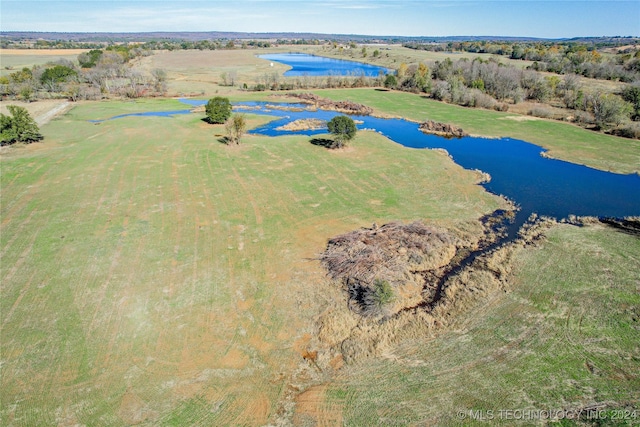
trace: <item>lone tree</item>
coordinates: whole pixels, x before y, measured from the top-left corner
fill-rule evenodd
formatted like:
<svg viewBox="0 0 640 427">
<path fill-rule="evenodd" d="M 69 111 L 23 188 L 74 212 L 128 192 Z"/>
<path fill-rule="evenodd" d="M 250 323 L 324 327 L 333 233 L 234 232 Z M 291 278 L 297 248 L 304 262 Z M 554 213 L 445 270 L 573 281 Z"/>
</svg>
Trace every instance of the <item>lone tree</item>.
<svg viewBox="0 0 640 427">
<path fill-rule="evenodd" d="M 36 123 L 25 108 L 12 105 L 6 106 L 11 114 L 11 117 L 0 113 L 0 146 L 13 144 L 17 142 L 29 143 L 42 140 L 43 138 Z"/>
<path fill-rule="evenodd" d="M 244 114 L 235 114 L 228 119 L 225 123 L 225 128 L 227 132 L 227 136 L 226 140 L 228 144 L 239 144 L 241 138 L 244 134 L 247 126 L 246 121 Z"/>
<path fill-rule="evenodd" d="M 330 133 L 334 135 L 334 145 L 330 148 L 340 148 L 344 146 L 348 140 L 351 140 L 356 135 L 357 129 L 355 123 L 350 117 L 342 115 L 343 116 L 337 116 L 330 120 L 327 125 Z"/>
<path fill-rule="evenodd" d="M 215 97 L 208 100 L 205 109 L 208 122 L 212 124 L 221 124 L 226 122 L 231 115 L 232 108 L 228 98 L 220 97 Z"/>
</svg>

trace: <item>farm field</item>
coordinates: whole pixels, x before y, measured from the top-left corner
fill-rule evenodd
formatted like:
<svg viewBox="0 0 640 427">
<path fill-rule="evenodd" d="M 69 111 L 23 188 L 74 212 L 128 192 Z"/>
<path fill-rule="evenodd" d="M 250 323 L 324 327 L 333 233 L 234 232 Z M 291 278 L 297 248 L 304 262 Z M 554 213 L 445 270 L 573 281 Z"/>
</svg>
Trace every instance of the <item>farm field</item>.
<svg viewBox="0 0 640 427">
<path fill-rule="evenodd" d="M 478 218 L 508 204 L 476 184 L 479 174 L 462 169 L 440 151 L 406 149 L 373 132 L 361 131 L 347 149 L 332 151 L 312 144 L 304 135 L 273 138 L 246 135 L 238 148 L 220 143 L 225 127 L 205 124 L 200 113 L 171 117 L 131 117 L 95 124 L 88 121 L 128 113 L 185 109 L 185 104 L 169 98 L 69 103 L 53 121 L 49 112 L 63 104 L 55 100 L 22 103 L 41 123 L 44 142 L 0 150 L 0 425 L 94 425 L 98 426 L 431 425 L 545 424 L 545 420 L 522 421 L 498 417 L 499 410 L 576 410 L 597 406 L 608 411 L 606 416 L 638 408 L 640 400 L 640 298 L 640 238 L 598 224 L 581 227 L 554 224 L 539 243 L 516 248 L 506 288 L 472 304 L 447 326 L 431 334 L 403 341 L 378 356 L 345 365 L 339 356 L 328 361 L 317 344 L 320 317 L 328 311 L 348 312 L 344 296 L 328 278 L 318 259 L 330 237 L 376 223 L 420 220 L 464 234 L 480 234 Z M 470 133 L 490 137 L 509 136 L 543 145 L 554 157 L 620 173 L 639 173 L 640 147 L 638 141 L 595 133 L 568 124 L 485 110 L 474 110 L 436 102 L 414 94 L 370 89 L 313 90 L 318 96 L 367 104 L 381 114 L 457 124 Z M 243 91 L 221 84 L 221 73 L 234 73 L 239 84 L 287 69 L 254 56 L 267 50 L 161 52 L 139 60 L 143 69 L 166 68 L 170 95 L 229 96 L 232 101 L 257 100 L 284 101 L 280 93 Z M 319 349 L 321 371 L 301 355 Z M 264 123 L 268 117 L 248 114 L 249 127 Z M 392 54 L 431 54 L 395 47 Z M 563 420 L 564 425 L 592 425 L 591 419 L 578 422 Z M 619 423 L 633 426 L 640 413 Z M 494 419 L 474 419 L 493 410 Z M 292 50 L 286 46 L 269 52 Z"/>
<path fill-rule="evenodd" d="M 310 144 L 307 137 L 260 138 L 248 136 L 241 147 L 229 147 L 218 142 L 223 129 L 205 124 L 197 114 L 165 118 L 128 118 L 96 124 L 87 121 L 126 112 L 177 109 L 177 100 L 86 103 L 43 127 L 47 142 L 5 151 L 2 160 L 2 281 L 2 425 L 263 425 L 276 417 L 296 370 L 303 361 L 300 355 L 314 331 L 314 319 L 327 300 L 322 295 L 327 282 L 319 263 L 313 260 L 323 249 L 329 236 L 375 222 L 421 219 L 452 227 L 467 228 L 469 222 L 505 204 L 475 184 L 476 174 L 461 169 L 440 152 L 407 150 L 374 133 L 361 132 L 350 149 L 334 152 Z M 253 125 L 266 119 L 255 116 Z"/>
<path fill-rule="evenodd" d="M 0 69 L 0 76 L 7 75 L 23 68 L 24 67 L 31 68 L 35 65 L 44 65 L 52 61 L 56 61 L 60 59 L 65 59 L 71 61 L 76 61 L 79 54 L 88 51 L 85 49 L 0 49 L 0 63 L 2 66 Z"/>
</svg>

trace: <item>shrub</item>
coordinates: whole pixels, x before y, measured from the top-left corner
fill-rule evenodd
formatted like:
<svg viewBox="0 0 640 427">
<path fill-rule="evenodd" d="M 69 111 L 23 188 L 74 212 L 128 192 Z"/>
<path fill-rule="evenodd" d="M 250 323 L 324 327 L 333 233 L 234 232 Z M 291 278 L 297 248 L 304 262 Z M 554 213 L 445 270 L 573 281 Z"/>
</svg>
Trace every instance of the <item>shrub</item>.
<svg viewBox="0 0 640 427">
<path fill-rule="evenodd" d="M 369 315 L 374 315 L 387 314 L 389 304 L 390 304 L 394 301 L 395 297 L 393 290 L 388 281 L 380 279 L 375 279 L 373 286 L 365 295 L 363 301 L 365 313 Z"/>
<path fill-rule="evenodd" d="M 550 119 L 554 118 L 555 114 L 554 114 L 553 110 L 543 106 L 537 106 L 529 110 L 528 114 L 535 117 Z"/>
<path fill-rule="evenodd" d="M 495 108 L 496 104 L 496 100 L 490 96 L 478 90 L 477 91 L 473 91 L 474 101 L 476 107 L 480 108 L 491 109 Z"/>
<path fill-rule="evenodd" d="M 640 123 L 636 122 L 631 122 L 626 124 L 625 124 L 611 130 L 611 134 L 622 137 L 633 139 L 640 139 Z"/>
</svg>

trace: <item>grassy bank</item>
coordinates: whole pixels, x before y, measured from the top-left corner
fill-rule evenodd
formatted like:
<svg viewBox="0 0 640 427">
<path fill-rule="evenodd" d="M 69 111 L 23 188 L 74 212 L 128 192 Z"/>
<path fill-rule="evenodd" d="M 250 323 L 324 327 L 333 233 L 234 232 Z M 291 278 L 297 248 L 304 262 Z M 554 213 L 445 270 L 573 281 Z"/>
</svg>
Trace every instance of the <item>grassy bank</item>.
<svg viewBox="0 0 640 427">
<path fill-rule="evenodd" d="M 295 369 L 323 299 L 324 273 L 314 259 L 324 248 L 327 237 L 358 227 L 400 219 L 423 219 L 452 227 L 503 206 L 501 201 L 473 184 L 475 177 L 438 152 L 405 149 L 374 133 L 361 132 L 347 150 L 332 151 L 310 144 L 307 137 L 246 137 L 241 147 L 228 147 L 218 142 L 224 128 L 203 123 L 199 114 L 164 117 L 132 117 L 94 124 L 87 121 L 125 113 L 182 108 L 175 100 L 145 100 L 136 102 L 99 102 L 82 104 L 42 128 L 45 143 L 6 149 L 1 160 L 0 250 L 2 255 L 0 312 L 2 324 L 2 366 L 0 420 L 1 425 L 263 425 L 279 411 L 277 403 L 289 387 L 290 374 Z M 251 123 L 263 122 L 267 118 L 249 115 Z"/>
<path fill-rule="evenodd" d="M 461 107 L 431 100 L 419 95 L 394 91 L 384 91 L 368 89 L 332 90 L 313 91 L 319 95 L 336 100 L 346 99 L 367 105 L 381 112 L 419 121 L 429 119 L 457 125 L 472 134 L 489 137 L 510 137 L 527 141 L 547 148 L 552 157 L 616 173 L 640 173 L 640 141 L 606 135 L 587 130 L 573 125 L 554 121 L 538 119 L 530 120 L 520 120 L 522 116 L 506 113 Z"/>
<path fill-rule="evenodd" d="M 638 347 L 640 340 L 638 280 L 637 273 L 640 269 L 640 240 L 636 237 L 616 232 L 601 226 L 577 227 L 559 224 L 548 233 L 548 239 L 540 248 L 519 250 L 515 267 L 509 279 L 510 292 L 496 294 L 456 321 L 451 329 L 432 339 L 413 340 L 375 360 L 369 360 L 345 370 L 328 386 L 316 390 L 315 419 L 325 419 L 338 413 L 346 425 L 505 425 L 546 425 L 547 420 L 535 416 L 543 410 L 557 414 L 564 410 L 575 416 L 581 410 L 595 405 L 600 411 L 587 420 L 586 410 L 581 424 L 560 418 L 564 425 L 637 425 L 640 414 L 622 416 L 621 409 L 637 410 L 640 399 L 640 355 Z"/>
</svg>

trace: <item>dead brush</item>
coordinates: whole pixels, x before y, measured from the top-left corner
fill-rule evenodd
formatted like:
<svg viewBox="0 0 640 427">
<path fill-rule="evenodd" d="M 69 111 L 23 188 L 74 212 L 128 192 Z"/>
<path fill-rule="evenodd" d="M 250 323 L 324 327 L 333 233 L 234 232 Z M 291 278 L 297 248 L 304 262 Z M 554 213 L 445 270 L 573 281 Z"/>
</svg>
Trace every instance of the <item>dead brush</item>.
<svg viewBox="0 0 640 427">
<path fill-rule="evenodd" d="M 414 276 L 426 277 L 425 272 L 439 269 L 449 263 L 456 251 L 455 239 L 446 231 L 416 221 L 408 224 L 392 222 L 379 227 L 375 224 L 370 228 L 364 228 L 337 236 L 329 240 L 327 247 L 319 259 L 332 279 L 340 281 L 350 297 L 350 308 L 366 316 L 392 315 L 391 305 L 399 299 L 398 290 Z"/>
</svg>

